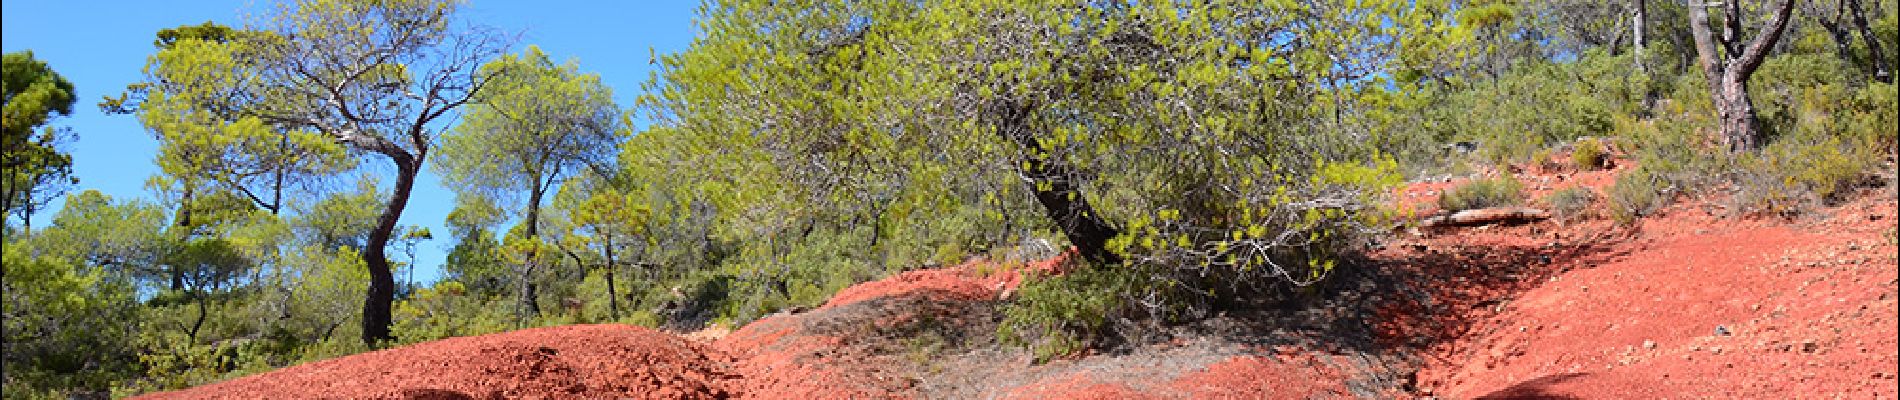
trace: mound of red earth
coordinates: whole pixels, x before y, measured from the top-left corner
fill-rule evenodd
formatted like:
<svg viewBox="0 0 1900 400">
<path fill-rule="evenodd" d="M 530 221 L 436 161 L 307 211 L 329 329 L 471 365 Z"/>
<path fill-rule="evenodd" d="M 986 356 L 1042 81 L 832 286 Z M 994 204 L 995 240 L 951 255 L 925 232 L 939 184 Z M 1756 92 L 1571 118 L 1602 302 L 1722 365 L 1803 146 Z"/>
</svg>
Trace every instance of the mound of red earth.
<svg viewBox="0 0 1900 400">
<path fill-rule="evenodd" d="M 570 398 L 730 398 L 729 383 L 737 377 L 726 372 L 730 359 L 704 346 L 667 333 L 629 325 L 574 325 L 531 329 L 480 336 L 453 338 L 304 364 L 196 388 L 147 396 L 154 399 L 371 398 L 481 399 L 551 397 Z"/>
<path fill-rule="evenodd" d="M 848 288 L 817 309 L 771 315 L 705 343 L 672 334 L 622 325 L 565 326 L 444 340 L 318 362 L 153 397 L 168 398 L 537 398 L 1311 398 L 1315 397 L 1566 398 L 1895 398 L 1900 392 L 1896 319 L 1900 282 L 1894 197 L 1889 191 L 1794 220 L 1736 217 L 1709 199 L 1690 199 L 1627 228 L 1599 218 L 1398 233 L 1315 305 L 1261 319 L 1219 317 L 1159 339 L 1037 363 L 1028 351 L 996 341 L 999 307 L 1029 271 L 1061 273 L 1063 258 L 1013 267 L 980 260 L 949 268 L 912 271 Z M 1519 175 L 1533 196 L 1576 184 L 1602 189 L 1616 171 Z M 1412 185 L 1398 195 L 1420 211 L 1455 181 Z"/>
</svg>

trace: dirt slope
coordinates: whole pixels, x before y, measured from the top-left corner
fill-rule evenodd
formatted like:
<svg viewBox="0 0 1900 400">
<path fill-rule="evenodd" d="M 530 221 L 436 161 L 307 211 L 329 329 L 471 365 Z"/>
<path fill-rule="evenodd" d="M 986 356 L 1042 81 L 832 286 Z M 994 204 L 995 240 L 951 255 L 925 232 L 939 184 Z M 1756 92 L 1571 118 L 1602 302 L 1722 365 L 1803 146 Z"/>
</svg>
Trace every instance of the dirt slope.
<svg viewBox="0 0 1900 400">
<path fill-rule="evenodd" d="M 1474 322 L 1463 336 L 1434 348 L 1426 368 L 1420 372 L 1420 388 L 1449 397 L 1706 398 L 1838 397 L 1853 398 L 1893 398 L 1896 389 L 1896 289 L 1896 249 L 1890 236 L 1896 212 L 1890 199 L 1869 199 L 1830 211 L 1831 216 L 1797 222 L 1719 219 L 1692 205 L 1678 207 L 1665 217 L 1642 221 L 1637 234 L 1598 250 L 1596 259 L 1556 261 L 1559 271 L 1528 290 L 1497 300 L 1487 309 L 1468 310 Z M 1513 237 L 1463 237 L 1469 241 L 1550 240 L 1523 229 L 1478 234 Z"/>
</svg>

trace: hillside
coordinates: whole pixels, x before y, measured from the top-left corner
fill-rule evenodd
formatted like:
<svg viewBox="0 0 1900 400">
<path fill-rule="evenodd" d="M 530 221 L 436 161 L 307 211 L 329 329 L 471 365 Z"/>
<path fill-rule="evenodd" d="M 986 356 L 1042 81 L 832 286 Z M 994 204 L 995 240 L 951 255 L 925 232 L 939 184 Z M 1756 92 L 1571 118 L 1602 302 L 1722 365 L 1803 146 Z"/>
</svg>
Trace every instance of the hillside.
<svg viewBox="0 0 1900 400">
<path fill-rule="evenodd" d="M 1007 270 L 980 258 L 954 267 L 911 271 L 850 287 L 816 310 L 770 315 L 729 333 L 703 332 L 685 336 L 626 325 L 563 326 L 443 340 L 307 364 L 149 398 L 355 397 L 394 398 L 636 397 L 647 398 L 1303 398 L 1323 397 L 1564 398 L 1756 398 L 1788 396 L 1872 398 L 1896 396 L 1897 329 L 1896 206 L 1891 191 L 1881 191 L 1796 219 L 1731 216 L 1711 199 L 1689 199 L 1624 228 L 1601 218 L 1399 233 L 1305 308 L 1268 308 L 1180 326 L 1156 327 L 1152 337 L 1037 364 L 1025 350 L 996 343 L 997 304 L 1013 292 L 1024 270 L 1060 271 L 1064 257 Z M 1520 175 L 1531 192 L 1548 192 L 1558 181 L 1602 187 L 1617 170 L 1573 175 Z M 1398 196 L 1425 209 L 1435 195 L 1458 182 L 1412 184 Z"/>
</svg>

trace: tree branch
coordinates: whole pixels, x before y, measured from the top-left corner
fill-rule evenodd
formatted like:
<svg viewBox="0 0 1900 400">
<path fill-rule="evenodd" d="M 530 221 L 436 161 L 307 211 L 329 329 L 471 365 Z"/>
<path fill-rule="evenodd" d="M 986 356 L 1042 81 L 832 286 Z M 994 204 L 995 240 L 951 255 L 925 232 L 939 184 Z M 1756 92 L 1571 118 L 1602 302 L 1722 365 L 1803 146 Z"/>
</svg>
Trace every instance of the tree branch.
<svg viewBox="0 0 1900 400">
<path fill-rule="evenodd" d="M 1795 0 L 1783 0 L 1776 13 L 1768 23 L 1768 28 L 1754 39 L 1740 55 L 1735 66 L 1739 75 L 1746 76 L 1752 73 L 1764 60 L 1772 44 L 1777 42 L 1786 27 L 1788 19 L 1794 6 Z M 1731 16 L 1732 20 L 1739 16 Z"/>
</svg>

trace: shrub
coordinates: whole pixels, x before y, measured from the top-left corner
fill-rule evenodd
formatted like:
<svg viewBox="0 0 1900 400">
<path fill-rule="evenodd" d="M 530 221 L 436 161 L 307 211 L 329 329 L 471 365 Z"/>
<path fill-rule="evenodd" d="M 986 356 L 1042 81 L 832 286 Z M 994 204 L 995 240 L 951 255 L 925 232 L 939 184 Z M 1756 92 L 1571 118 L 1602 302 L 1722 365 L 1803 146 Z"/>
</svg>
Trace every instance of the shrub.
<svg viewBox="0 0 1900 400">
<path fill-rule="evenodd" d="M 1561 171 L 1562 167 L 1553 155 L 1551 150 L 1550 149 L 1540 150 L 1532 154 L 1529 164 L 1538 170 L 1536 171 L 1547 172 Z"/>
<path fill-rule="evenodd" d="M 1126 296 L 1133 295 L 1153 286 L 1151 275 L 1130 267 L 1110 267 L 1106 268 L 1085 268 L 1055 277 L 1032 277 L 1024 282 L 1010 303 L 1004 307 L 1004 319 L 998 328 L 998 335 L 1004 343 L 1012 345 L 1029 345 L 1040 362 L 1070 354 L 1087 347 L 1104 332 L 1111 318 L 1116 318 L 1128 310 Z"/>
<path fill-rule="evenodd" d="M 1637 218 L 1652 213 L 1663 205 L 1666 198 L 1663 194 L 1664 187 L 1659 178 L 1645 166 L 1621 173 L 1607 191 L 1609 214 L 1618 224 L 1628 225 L 1635 222 Z"/>
<path fill-rule="evenodd" d="M 1585 138 L 1576 143 L 1571 154 L 1571 163 L 1582 171 L 1591 171 L 1603 167 L 1608 155 L 1604 148 L 1604 144 L 1593 138 Z"/>
<path fill-rule="evenodd" d="M 504 331 L 517 327 L 513 297 L 496 297 L 484 296 L 473 292 L 459 282 L 451 281 L 442 281 L 431 287 L 418 289 L 410 299 L 396 303 L 393 311 L 395 331 L 399 343 L 404 344 L 416 343 L 452 337 L 471 336 Z M 352 337 L 347 335 L 330 335 L 329 340 Z"/>
<path fill-rule="evenodd" d="M 1594 190 L 1581 186 L 1574 186 L 1553 192 L 1543 198 L 1542 202 L 1548 207 L 1553 215 L 1562 220 L 1569 220 L 1582 216 L 1595 201 L 1598 196 Z"/>
<path fill-rule="evenodd" d="M 1497 177 L 1473 180 L 1449 190 L 1439 198 L 1438 203 L 1441 209 L 1448 211 L 1457 211 L 1519 204 L 1523 201 L 1522 184 L 1514 177 L 1507 174 Z"/>
</svg>

